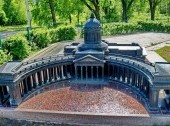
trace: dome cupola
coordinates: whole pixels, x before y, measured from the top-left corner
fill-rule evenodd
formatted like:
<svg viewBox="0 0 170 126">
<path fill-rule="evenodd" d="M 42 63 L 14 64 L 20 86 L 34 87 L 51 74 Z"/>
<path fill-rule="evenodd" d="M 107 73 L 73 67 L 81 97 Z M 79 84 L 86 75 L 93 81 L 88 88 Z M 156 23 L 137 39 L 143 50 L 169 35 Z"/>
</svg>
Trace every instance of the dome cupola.
<svg viewBox="0 0 170 126">
<path fill-rule="evenodd" d="M 95 18 L 94 19 L 94 14 L 91 14 L 91 16 L 89 20 L 87 20 L 86 24 L 85 22 L 84 31 L 84 43 L 87 44 L 100 44 L 101 42 L 101 25 L 99 21 Z"/>
</svg>

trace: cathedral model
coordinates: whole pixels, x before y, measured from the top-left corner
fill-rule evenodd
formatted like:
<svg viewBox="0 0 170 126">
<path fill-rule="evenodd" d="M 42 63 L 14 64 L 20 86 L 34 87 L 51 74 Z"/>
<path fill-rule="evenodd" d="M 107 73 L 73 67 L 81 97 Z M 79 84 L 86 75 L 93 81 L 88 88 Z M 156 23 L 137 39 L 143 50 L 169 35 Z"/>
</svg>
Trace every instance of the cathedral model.
<svg viewBox="0 0 170 126">
<path fill-rule="evenodd" d="M 73 43 L 70 45 L 64 47 L 64 56 L 54 56 L 42 58 L 27 62 L 14 61 L 6 63 L 0 67 L 0 105 L 3 106 L 9 105 L 8 106 L 14 107 L 19 105 L 33 93 L 38 90 L 52 84 L 57 85 L 61 81 L 65 80 L 69 81 L 70 85 L 75 84 L 95 84 L 106 85 L 110 82 L 117 82 L 121 84 L 125 85 L 132 89 L 139 94 L 144 100 L 143 105 L 150 111 L 157 111 L 160 107 L 164 107 L 169 108 L 170 106 L 169 98 L 164 96 L 164 104 L 158 105 L 159 97 L 159 93 L 162 89 L 167 97 L 169 95 L 170 85 L 170 63 L 149 63 L 144 54 L 144 49 L 139 45 L 135 43 L 129 44 L 124 44 L 110 43 L 106 41 L 101 39 L 101 25 L 99 21 L 92 15 L 86 23 L 84 27 L 84 42 L 77 43 Z"/>
</svg>

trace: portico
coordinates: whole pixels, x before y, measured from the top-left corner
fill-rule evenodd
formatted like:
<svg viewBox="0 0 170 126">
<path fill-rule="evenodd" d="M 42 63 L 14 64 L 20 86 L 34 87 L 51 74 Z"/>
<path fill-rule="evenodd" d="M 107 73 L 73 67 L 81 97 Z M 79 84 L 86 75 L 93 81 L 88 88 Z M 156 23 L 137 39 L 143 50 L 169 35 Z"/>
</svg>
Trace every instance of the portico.
<svg viewBox="0 0 170 126">
<path fill-rule="evenodd" d="M 104 81 L 104 66 L 105 60 L 102 60 L 91 55 L 86 55 L 88 56 L 85 56 L 81 58 L 77 59 L 72 62 L 74 62 L 75 74 L 75 80 L 81 80 L 96 81 L 100 80 Z"/>
</svg>

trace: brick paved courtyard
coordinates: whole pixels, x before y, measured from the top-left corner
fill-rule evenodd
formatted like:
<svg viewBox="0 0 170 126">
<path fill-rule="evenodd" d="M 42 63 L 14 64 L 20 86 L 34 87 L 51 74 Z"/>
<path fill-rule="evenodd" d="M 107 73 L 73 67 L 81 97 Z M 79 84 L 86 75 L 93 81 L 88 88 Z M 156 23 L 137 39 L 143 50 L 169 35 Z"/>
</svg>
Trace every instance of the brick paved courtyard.
<svg viewBox="0 0 170 126">
<path fill-rule="evenodd" d="M 23 103 L 19 106 L 19 109 L 25 109 L 46 110 L 65 111 L 80 112 L 90 112 L 95 113 L 124 114 L 147 114 L 147 112 L 143 106 L 137 100 L 130 96 L 122 92 L 112 88 L 107 87 L 93 86 L 85 86 L 75 85 L 75 86 L 63 88 L 58 89 L 49 91 L 38 95 L 30 99 Z"/>
</svg>

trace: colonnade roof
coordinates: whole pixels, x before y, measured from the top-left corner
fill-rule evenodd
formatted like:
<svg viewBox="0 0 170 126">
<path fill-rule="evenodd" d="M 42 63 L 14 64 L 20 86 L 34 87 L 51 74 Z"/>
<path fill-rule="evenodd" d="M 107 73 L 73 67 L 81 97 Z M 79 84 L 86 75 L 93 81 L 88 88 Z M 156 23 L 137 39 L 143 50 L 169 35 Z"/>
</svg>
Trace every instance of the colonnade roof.
<svg viewBox="0 0 170 126">
<path fill-rule="evenodd" d="M 162 62 L 156 62 L 155 65 L 156 71 L 159 75 L 163 76 L 162 75 L 166 76 L 170 76 L 170 63 Z"/>
<path fill-rule="evenodd" d="M 0 73 L 14 73 L 11 71 L 22 64 L 22 62 L 21 62 L 9 62 L 5 64 L 0 67 Z"/>
<path fill-rule="evenodd" d="M 32 69 L 39 66 L 48 65 L 48 63 L 56 62 L 59 61 L 63 61 L 63 62 L 68 60 L 73 61 L 73 58 L 75 57 L 71 56 L 49 56 L 51 57 L 47 57 L 39 59 L 34 60 L 27 62 L 8 62 L 2 66 L 0 68 L 0 73 L 5 73 L 16 74 L 14 73 L 18 72 L 28 69 Z"/>
<path fill-rule="evenodd" d="M 154 74 L 156 72 L 155 69 L 154 64 L 147 62 L 144 61 L 140 59 L 135 58 L 137 59 L 134 58 L 133 60 L 133 57 L 129 57 L 123 56 L 125 57 L 121 56 L 108 56 L 107 55 L 106 60 L 113 61 L 119 63 L 125 64 L 128 65 L 129 64 L 130 65 L 138 68 L 143 69 L 146 71 L 151 72 L 149 73 Z"/>
</svg>

